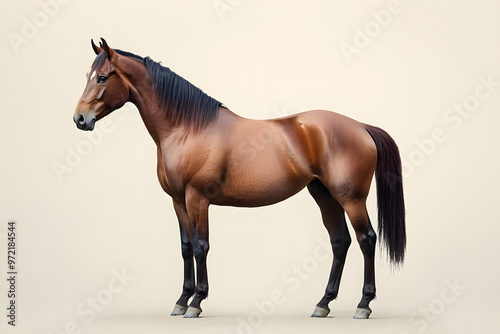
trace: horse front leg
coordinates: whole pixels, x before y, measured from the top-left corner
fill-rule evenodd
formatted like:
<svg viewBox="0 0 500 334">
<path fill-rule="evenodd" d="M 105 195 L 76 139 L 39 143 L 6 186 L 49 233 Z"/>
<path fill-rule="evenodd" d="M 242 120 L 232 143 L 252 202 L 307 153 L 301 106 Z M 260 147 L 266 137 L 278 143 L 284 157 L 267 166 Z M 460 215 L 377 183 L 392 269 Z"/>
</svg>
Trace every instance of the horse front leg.
<svg viewBox="0 0 500 334">
<path fill-rule="evenodd" d="M 192 232 L 192 240 L 194 256 L 196 260 L 196 288 L 195 293 L 186 313 L 183 317 L 187 318 L 195 318 L 199 316 L 202 311 L 200 304 L 208 295 L 209 286 L 208 284 L 207 257 L 209 249 L 208 210 L 209 203 L 206 199 L 196 195 L 192 195 L 186 199 L 188 213 L 191 219 L 194 224 Z"/>
<path fill-rule="evenodd" d="M 188 302 L 195 292 L 195 273 L 194 269 L 193 246 L 187 227 L 189 226 L 189 217 L 185 208 L 183 205 L 174 201 L 174 208 L 178 218 L 179 222 L 181 242 L 181 250 L 184 263 L 184 276 L 182 293 L 175 305 L 174 309 L 171 314 L 173 316 L 184 315 L 188 308 Z"/>
</svg>

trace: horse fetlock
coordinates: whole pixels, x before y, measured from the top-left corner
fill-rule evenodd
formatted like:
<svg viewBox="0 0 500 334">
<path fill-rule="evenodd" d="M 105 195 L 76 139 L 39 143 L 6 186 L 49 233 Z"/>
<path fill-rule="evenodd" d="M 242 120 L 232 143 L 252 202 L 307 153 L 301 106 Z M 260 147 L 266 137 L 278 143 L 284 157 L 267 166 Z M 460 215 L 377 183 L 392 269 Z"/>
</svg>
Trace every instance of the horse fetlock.
<svg viewBox="0 0 500 334">
<path fill-rule="evenodd" d="M 209 288 L 208 284 L 204 283 L 201 283 L 196 286 L 196 296 L 200 298 L 198 299 L 205 299 L 208 295 Z"/>
<path fill-rule="evenodd" d="M 328 308 L 328 302 L 329 302 L 337 298 L 338 294 L 338 288 L 332 288 L 331 290 L 327 290 L 324 297 L 323 298 L 325 301 L 325 305 L 322 304 L 322 302 L 318 303 L 318 306 L 320 306 Z"/>
<path fill-rule="evenodd" d="M 183 286 L 183 290 L 181 298 L 186 298 L 188 299 L 193 296 L 195 292 L 195 288 L 194 284 L 188 283 L 190 284 L 184 284 Z"/>
<path fill-rule="evenodd" d="M 376 298 L 376 290 L 375 286 L 365 286 L 363 289 L 363 300 L 370 301 Z"/>
</svg>

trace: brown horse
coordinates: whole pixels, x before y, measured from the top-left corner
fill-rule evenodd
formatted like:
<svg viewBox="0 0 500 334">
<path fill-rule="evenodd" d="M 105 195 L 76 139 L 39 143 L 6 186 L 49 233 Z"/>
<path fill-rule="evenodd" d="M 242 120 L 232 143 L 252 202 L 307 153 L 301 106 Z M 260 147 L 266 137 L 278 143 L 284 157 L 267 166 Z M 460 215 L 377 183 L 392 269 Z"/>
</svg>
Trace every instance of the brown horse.
<svg viewBox="0 0 500 334">
<path fill-rule="evenodd" d="M 209 248 L 208 209 L 210 204 L 244 207 L 256 207 L 277 203 L 297 193 L 306 186 L 320 208 L 324 225 L 329 233 L 334 257 L 328 284 L 324 295 L 314 310 L 313 317 L 326 317 L 330 311 L 328 305 L 337 295 L 348 248 L 351 242 L 345 218 L 346 212 L 353 227 L 364 257 L 364 282 L 361 299 L 354 318 L 368 318 L 372 312 L 368 305 L 375 296 L 374 260 L 376 237 L 367 213 L 366 200 L 374 173 L 377 183 L 379 232 L 386 247 L 390 261 L 397 266 L 403 264 L 406 241 L 404 205 L 400 155 L 395 142 L 385 131 L 330 111 L 314 110 L 272 120 L 253 120 L 240 117 L 172 71 L 149 58 L 110 48 L 103 38 L 99 47 L 90 41 L 97 56 L 87 76 L 87 85 L 77 105 L 73 119 L 79 129 L 92 131 L 96 122 L 129 101 L 136 105 L 148 131 L 157 145 L 157 172 L 159 181 L 164 191 L 172 197 L 180 228 L 184 275 L 183 291 L 171 314 L 197 318 L 201 312 L 200 302 L 208 296 L 207 255 Z"/>
</svg>

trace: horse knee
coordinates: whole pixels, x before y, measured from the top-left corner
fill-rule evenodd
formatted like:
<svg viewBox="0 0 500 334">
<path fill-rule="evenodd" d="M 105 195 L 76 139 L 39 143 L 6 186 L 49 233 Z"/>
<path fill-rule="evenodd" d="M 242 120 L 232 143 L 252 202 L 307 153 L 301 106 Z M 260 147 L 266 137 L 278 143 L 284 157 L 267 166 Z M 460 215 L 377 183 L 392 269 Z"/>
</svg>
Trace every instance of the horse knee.
<svg viewBox="0 0 500 334">
<path fill-rule="evenodd" d="M 376 298 L 376 290 L 375 286 L 368 285 L 363 288 L 363 299 L 368 303 L 371 301 Z"/>
<path fill-rule="evenodd" d="M 181 247 L 181 251 L 183 259 L 186 260 L 191 259 L 193 256 L 193 248 L 190 242 L 182 242 Z"/>
<path fill-rule="evenodd" d="M 348 233 L 344 236 L 340 237 L 334 237 L 331 241 L 332 246 L 334 254 L 335 257 L 343 259 L 346 257 L 348 249 L 349 249 L 351 242 L 351 238 Z"/>
<path fill-rule="evenodd" d="M 207 298 L 209 290 L 209 288 L 208 283 L 203 282 L 196 284 L 196 294 L 200 299 L 204 299 Z"/>
<path fill-rule="evenodd" d="M 197 260 L 203 260 L 206 256 L 209 250 L 209 245 L 208 241 L 202 240 L 197 240 L 194 244 L 193 246 L 194 256 Z"/>
</svg>

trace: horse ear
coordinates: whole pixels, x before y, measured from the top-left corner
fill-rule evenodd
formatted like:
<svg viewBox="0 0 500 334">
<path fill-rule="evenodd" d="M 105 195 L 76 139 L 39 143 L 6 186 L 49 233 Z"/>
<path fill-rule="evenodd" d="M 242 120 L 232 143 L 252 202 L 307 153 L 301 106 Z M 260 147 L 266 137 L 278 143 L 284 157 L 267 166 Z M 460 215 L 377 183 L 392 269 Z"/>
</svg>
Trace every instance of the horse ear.
<svg viewBox="0 0 500 334">
<path fill-rule="evenodd" d="M 93 49 L 97 56 L 102 50 L 102 48 L 101 48 L 96 45 L 95 44 L 91 38 L 91 44 Z"/>
<path fill-rule="evenodd" d="M 106 54 L 108 59 L 111 59 L 115 54 L 115 52 L 108 46 L 106 41 L 102 38 L 101 37 L 102 45 L 102 49 L 104 50 Z"/>
</svg>

